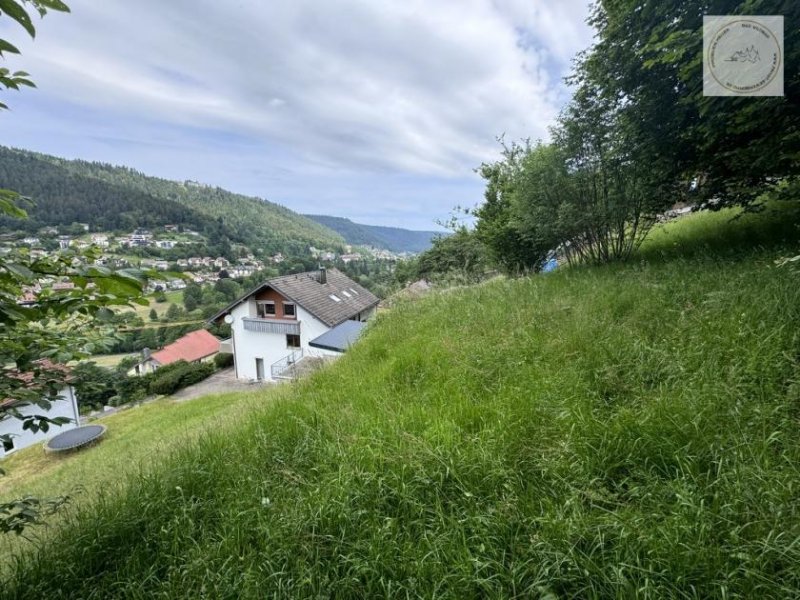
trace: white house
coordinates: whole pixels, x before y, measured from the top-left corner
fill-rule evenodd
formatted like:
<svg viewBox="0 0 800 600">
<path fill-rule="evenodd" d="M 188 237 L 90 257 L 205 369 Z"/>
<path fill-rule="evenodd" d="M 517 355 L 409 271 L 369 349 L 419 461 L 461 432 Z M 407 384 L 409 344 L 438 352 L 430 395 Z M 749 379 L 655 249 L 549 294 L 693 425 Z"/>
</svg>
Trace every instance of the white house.
<svg viewBox="0 0 800 600">
<path fill-rule="evenodd" d="M 34 433 L 29 429 L 24 431 L 23 426 L 24 421 L 7 415 L 0 420 L 0 435 L 10 434 L 11 438 L 0 443 L 0 459 L 16 451 L 38 443 L 42 443 L 63 432 L 79 426 L 79 414 L 77 402 L 74 390 L 71 386 L 66 386 L 58 393 L 58 398 L 52 401 L 49 410 L 45 410 L 37 405 L 22 406 L 18 411 L 24 416 L 43 415 L 50 418 L 67 417 L 71 422 L 59 426 L 51 425 L 47 432 L 39 431 Z M 7 400 L 0 403 L 0 406 L 5 406 L 13 401 Z"/>
<path fill-rule="evenodd" d="M 277 277 L 268 280 L 215 315 L 211 321 L 224 321 L 231 325 L 232 335 L 229 344 L 223 341 L 220 352 L 233 352 L 236 378 L 246 380 L 281 380 L 292 367 L 309 358 L 338 356 L 358 337 L 366 320 L 375 313 L 379 299 L 336 269 L 323 270 Z"/>
<path fill-rule="evenodd" d="M 91 236 L 92 244 L 93 244 L 102 248 L 109 248 L 109 240 L 107 235 L 101 234 L 94 234 Z"/>
</svg>

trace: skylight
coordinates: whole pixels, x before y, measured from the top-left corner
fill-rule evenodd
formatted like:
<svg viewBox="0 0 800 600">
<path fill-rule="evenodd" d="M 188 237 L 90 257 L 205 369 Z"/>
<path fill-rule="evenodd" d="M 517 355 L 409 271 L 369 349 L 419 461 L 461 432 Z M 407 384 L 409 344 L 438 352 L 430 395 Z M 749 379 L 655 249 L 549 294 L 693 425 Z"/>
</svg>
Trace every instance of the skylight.
<svg viewBox="0 0 800 600">
<path fill-rule="evenodd" d="M 340 298 L 334 294 L 330 294 L 329 297 L 329 298 L 338 303 L 339 302 L 341 302 L 341 298 Z"/>
<path fill-rule="evenodd" d="M 343 290 L 342 292 L 345 297 L 350 298 L 352 297 L 351 294 L 346 291 Z"/>
<path fill-rule="evenodd" d="M 358 295 L 359 293 L 355 290 L 353 288 L 349 288 L 350 290 L 353 294 Z"/>
</svg>

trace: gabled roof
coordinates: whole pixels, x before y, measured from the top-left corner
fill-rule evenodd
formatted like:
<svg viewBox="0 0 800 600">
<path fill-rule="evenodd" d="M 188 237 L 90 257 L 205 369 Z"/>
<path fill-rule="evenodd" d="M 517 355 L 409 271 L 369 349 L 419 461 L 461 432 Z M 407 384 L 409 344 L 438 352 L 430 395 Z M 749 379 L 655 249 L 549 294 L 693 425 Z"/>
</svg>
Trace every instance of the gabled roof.
<svg viewBox="0 0 800 600">
<path fill-rule="evenodd" d="M 152 354 L 150 358 L 153 359 L 163 366 L 180 360 L 184 360 L 188 362 L 196 361 L 219 352 L 220 340 L 205 330 L 197 330 L 189 333 L 175 341 L 175 342 Z"/>
<path fill-rule="evenodd" d="M 327 269 L 325 273 L 325 282 L 321 283 L 321 270 L 283 276 L 270 279 L 237 300 L 221 311 L 210 320 L 214 321 L 229 313 L 232 309 L 251 296 L 266 288 L 271 288 L 304 309 L 329 327 L 333 327 L 378 304 L 379 299 L 373 294 L 336 269 Z"/>
</svg>

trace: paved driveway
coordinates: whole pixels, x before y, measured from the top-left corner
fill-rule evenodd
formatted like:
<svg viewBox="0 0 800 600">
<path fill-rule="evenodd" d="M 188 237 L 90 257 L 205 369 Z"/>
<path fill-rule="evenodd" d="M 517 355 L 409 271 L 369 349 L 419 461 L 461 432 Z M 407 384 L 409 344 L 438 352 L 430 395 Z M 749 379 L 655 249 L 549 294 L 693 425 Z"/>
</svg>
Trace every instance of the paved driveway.
<svg viewBox="0 0 800 600">
<path fill-rule="evenodd" d="M 180 401 L 189 400 L 211 394 L 215 394 L 239 391 L 252 391 L 263 385 L 272 385 L 268 382 L 252 383 L 236 379 L 234 375 L 234 369 L 231 367 L 217 372 L 203 381 L 183 389 L 170 396 L 175 400 Z"/>
</svg>

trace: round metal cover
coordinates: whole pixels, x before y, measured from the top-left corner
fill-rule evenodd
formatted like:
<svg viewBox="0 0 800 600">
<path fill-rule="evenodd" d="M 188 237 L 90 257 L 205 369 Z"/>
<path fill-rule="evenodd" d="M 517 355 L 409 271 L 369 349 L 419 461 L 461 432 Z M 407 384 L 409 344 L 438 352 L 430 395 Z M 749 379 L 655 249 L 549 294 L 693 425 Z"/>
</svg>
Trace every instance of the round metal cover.
<svg viewBox="0 0 800 600">
<path fill-rule="evenodd" d="M 53 452 L 63 451 L 75 449 L 81 447 L 97 440 L 102 437 L 106 430 L 106 426 L 102 425 L 88 425 L 75 428 L 57 435 L 48 441 L 45 445 L 45 450 Z"/>
</svg>

